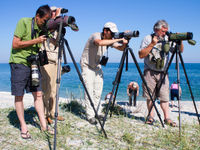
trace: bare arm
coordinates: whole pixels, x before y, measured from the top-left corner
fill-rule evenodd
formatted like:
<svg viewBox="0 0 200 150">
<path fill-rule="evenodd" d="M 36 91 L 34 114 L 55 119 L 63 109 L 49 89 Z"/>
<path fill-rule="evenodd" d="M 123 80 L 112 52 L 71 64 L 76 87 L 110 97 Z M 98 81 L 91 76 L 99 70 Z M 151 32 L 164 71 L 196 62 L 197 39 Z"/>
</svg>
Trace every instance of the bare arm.
<svg viewBox="0 0 200 150">
<path fill-rule="evenodd" d="M 104 100 L 108 99 L 107 98 L 107 95 L 106 94 Z"/>
<path fill-rule="evenodd" d="M 26 41 L 22 41 L 19 37 L 15 36 L 14 36 L 12 44 L 12 48 L 15 49 L 25 48 L 33 45 L 39 43 L 41 43 L 46 40 L 45 36 L 43 35 L 35 39 Z"/>
<path fill-rule="evenodd" d="M 113 47 L 121 51 L 124 51 L 125 47 L 126 48 L 129 41 L 123 38 L 123 40 L 122 38 L 123 44 L 119 46 L 117 46 L 113 45 Z"/>
<path fill-rule="evenodd" d="M 129 89 L 132 88 L 134 82 L 130 82 L 128 86 L 127 87 L 127 95 L 130 96 Z"/>
<path fill-rule="evenodd" d="M 154 36 L 152 41 L 147 47 L 140 50 L 139 53 L 139 58 L 142 58 L 140 59 L 147 57 L 145 56 L 149 56 L 148 55 L 151 51 L 154 46 L 155 46 L 158 41 L 158 40 L 157 36 Z"/>
<path fill-rule="evenodd" d="M 183 52 L 184 48 L 183 42 L 181 41 L 180 51 Z"/>
<path fill-rule="evenodd" d="M 122 39 L 102 39 L 104 40 L 99 39 L 95 39 L 94 41 L 97 46 L 107 46 L 111 45 L 116 42 L 122 41 Z"/>
<path fill-rule="evenodd" d="M 127 88 L 127 95 L 130 96 L 129 89 L 129 85 Z"/>
<path fill-rule="evenodd" d="M 137 85 L 137 96 L 139 96 L 139 85 Z"/>
<path fill-rule="evenodd" d="M 113 44 L 117 42 L 123 41 L 123 42 L 122 46 L 112 46 L 115 48 L 119 50 L 123 51 L 126 46 L 128 42 L 126 39 L 122 38 L 120 39 L 102 39 L 104 40 L 99 39 L 95 39 L 94 41 L 96 45 L 101 46 L 108 46 Z"/>
</svg>

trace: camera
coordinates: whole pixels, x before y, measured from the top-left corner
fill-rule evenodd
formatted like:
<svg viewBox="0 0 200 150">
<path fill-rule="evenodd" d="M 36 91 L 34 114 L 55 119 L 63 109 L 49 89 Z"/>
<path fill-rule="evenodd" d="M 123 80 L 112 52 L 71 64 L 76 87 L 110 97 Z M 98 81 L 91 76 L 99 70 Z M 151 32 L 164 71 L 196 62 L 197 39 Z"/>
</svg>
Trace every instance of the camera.
<svg viewBox="0 0 200 150">
<path fill-rule="evenodd" d="M 114 36 L 112 36 L 116 39 L 123 38 L 127 38 L 125 39 L 135 37 L 139 37 L 139 31 L 137 30 L 134 31 L 124 32 L 120 32 L 114 33 Z"/>
<path fill-rule="evenodd" d="M 55 30 L 58 29 L 61 22 L 63 21 L 63 27 L 70 26 L 73 31 L 77 31 L 79 30 L 77 25 L 75 23 L 75 18 L 72 16 L 65 16 L 63 17 L 59 16 L 54 19 L 49 19 L 46 23 L 46 25 L 45 25 L 48 30 L 53 30 L 51 29 Z"/>
<path fill-rule="evenodd" d="M 65 65 L 67 66 L 62 66 L 61 76 L 62 75 L 65 73 L 71 72 L 70 71 L 71 69 L 69 65 Z"/>
<path fill-rule="evenodd" d="M 40 66 L 42 66 L 46 64 L 48 64 L 48 59 L 47 55 L 46 50 L 42 50 L 44 51 L 39 51 L 38 56 L 39 54 L 39 58 Z"/>
<path fill-rule="evenodd" d="M 164 66 L 164 59 L 162 58 L 156 58 L 155 56 L 151 55 L 149 55 L 149 60 L 153 63 L 155 64 L 157 69 L 162 69 Z"/>
<path fill-rule="evenodd" d="M 101 58 L 99 65 L 100 64 L 104 66 L 106 66 L 108 59 L 108 57 L 104 56 Z"/>
<path fill-rule="evenodd" d="M 31 64 L 31 86 L 37 87 L 38 85 L 39 87 L 39 71 L 37 62 L 34 60 L 33 60 Z"/>
<path fill-rule="evenodd" d="M 38 51 L 40 52 L 36 55 L 31 55 L 27 57 L 27 61 L 31 63 L 31 85 L 35 87 L 39 86 L 39 72 L 38 65 L 42 66 L 46 64 L 48 64 L 48 58 L 46 52 L 46 50 L 42 50 L 44 51 Z"/>
<path fill-rule="evenodd" d="M 34 61 L 36 61 L 38 65 L 39 64 L 41 66 L 46 65 L 44 64 L 48 64 L 48 59 L 47 55 L 46 50 L 42 50 L 44 51 L 38 51 L 40 52 L 36 55 L 31 55 L 27 57 L 27 61 L 31 63 Z"/>
<path fill-rule="evenodd" d="M 62 8 L 61 11 L 61 13 L 67 13 L 68 11 L 68 9 Z"/>
</svg>

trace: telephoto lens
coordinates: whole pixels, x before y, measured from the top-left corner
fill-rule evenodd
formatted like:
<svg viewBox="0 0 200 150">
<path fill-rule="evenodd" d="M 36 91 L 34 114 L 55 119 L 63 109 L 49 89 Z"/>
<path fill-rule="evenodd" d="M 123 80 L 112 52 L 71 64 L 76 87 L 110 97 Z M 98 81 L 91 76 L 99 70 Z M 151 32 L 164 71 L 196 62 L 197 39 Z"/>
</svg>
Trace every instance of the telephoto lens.
<svg viewBox="0 0 200 150">
<path fill-rule="evenodd" d="M 120 32 L 114 33 L 114 38 L 117 39 L 122 38 L 126 38 L 139 37 L 139 32 L 137 29 L 136 31 L 122 32 Z"/>
<path fill-rule="evenodd" d="M 139 37 L 139 31 L 137 30 L 135 31 L 130 31 L 126 33 L 127 32 L 124 32 L 124 36 L 129 38 L 134 37 Z"/>
<path fill-rule="evenodd" d="M 165 34 L 169 36 L 169 41 L 182 40 L 191 40 L 193 37 L 193 33 L 192 32 L 178 33 L 172 33 L 168 32 Z"/>
<path fill-rule="evenodd" d="M 34 86 L 39 86 L 39 73 L 37 63 L 36 61 L 33 61 L 31 65 L 31 85 Z"/>
<path fill-rule="evenodd" d="M 75 24 L 75 18 L 72 16 L 64 16 L 64 18 L 63 18 L 59 16 L 60 17 L 58 17 L 55 19 L 49 19 L 46 24 L 47 29 L 49 30 L 54 29 L 58 29 L 59 26 L 62 21 L 63 21 L 63 27 L 70 26 L 68 25 Z"/>
</svg>

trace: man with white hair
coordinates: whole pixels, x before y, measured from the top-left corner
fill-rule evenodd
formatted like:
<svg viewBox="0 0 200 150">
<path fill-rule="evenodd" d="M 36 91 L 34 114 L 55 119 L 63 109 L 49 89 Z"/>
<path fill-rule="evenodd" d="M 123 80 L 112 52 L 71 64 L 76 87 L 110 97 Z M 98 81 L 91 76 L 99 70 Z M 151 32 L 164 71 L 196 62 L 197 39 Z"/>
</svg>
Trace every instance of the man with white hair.
<svg viewBox="0 0 200 150">
<path fill-rule="evenodd" d="M 158 20 L 153 27 L 154 33 L 145 37 L 142 42 L 141 45 L 139 52 L 139 56 L 141 59 L 144 58 L 144 78 L 146 81 L 148 87 L 153 98 L 159 98 L 161 108 L 164 114 L 164 120 L 165 124 L 169 124 L 171 126 L 176 126 L 176 123 L 171 120 L 169 116 L 169 82 L 168 75 L 166 75 L 165 79 L 160 89 L 157 89 L 158 84 L 162 79 L 164 75 L 165 70 L 168 65 L 169 57 L 169 51 L 173 51 L 173 46 L 171 42 L 169 44 L 168 39 L 168 35 L 167 37 L 166 33 L 169 29 L 169 27 L 168 23 L 164 20 Z M 152 107 L 152 102 L 145 86 L 143 84 L 143 96 L 148 99 L 147 100 L 147 106 L 149 112 Z M 154 113 L 153 108 L 149 115 L 146 122 L 148 124 L 153 124 L 154 120 Z M 181 41 L 180 51 L 183 52 L 183 45 Z M 168 46 L 164 45 L 168 43 Z M 165 48 L 168 47 L 168 49 Z M 153 91 L 156 90 L 155 92 Z"/>
<path fill-rule="evenodd" d="M 102 33 L 98 32 L 91 35 L 86 44 L 84 50 L 82 54 L 80 63 L 81 65 L 82 72 L 82 76 L 86 85 L 86 87 L 92 100 L 94 104 L 94 106 L 97 111 L 98 112 L 97 108 L 100 101 L 101 96 L 103 87 L 103 73 L 101 68 L 101 64 L 106 65 L 100 62 L 104 62 L 103 60 L 101 61 L 103 55 L 107 50 L 109 46 L 110 46 L 122 51 L 124 50 L 128 42 L 127 40 L 123 38 L 117 39 L 113 39 L 113 37 L 114 33 L 118 32 L 117 25 L 111 22 L 107 22 L 104 26 L 103 28 L 103 32 Z M 85 92 L 85 96 L 86 110 L 87 120 L 92 124 L 96 124 L 97 122 L 95 118 L 95 114 L 93 109 L 90 104 L 88 97 Z M 103 117 L 99 111 L 99 118 L 102 119 Z M 123 44 L 119 44 L 120 40 Z"/>
</svg>

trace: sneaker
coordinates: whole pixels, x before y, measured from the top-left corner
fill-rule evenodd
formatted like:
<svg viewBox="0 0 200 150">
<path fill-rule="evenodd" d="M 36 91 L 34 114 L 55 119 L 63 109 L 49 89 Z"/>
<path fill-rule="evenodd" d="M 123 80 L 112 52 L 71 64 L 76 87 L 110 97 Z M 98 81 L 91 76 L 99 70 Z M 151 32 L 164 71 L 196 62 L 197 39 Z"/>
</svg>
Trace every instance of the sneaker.
<svg viewBox="0 0 200 150">
<path fill-rule="evenodd" d="M 88 118 L 88 122 L 93 125 L 96 125 L 97 123 L 96 119 L 93 117 L 89 119 Z"/>
</svg>

